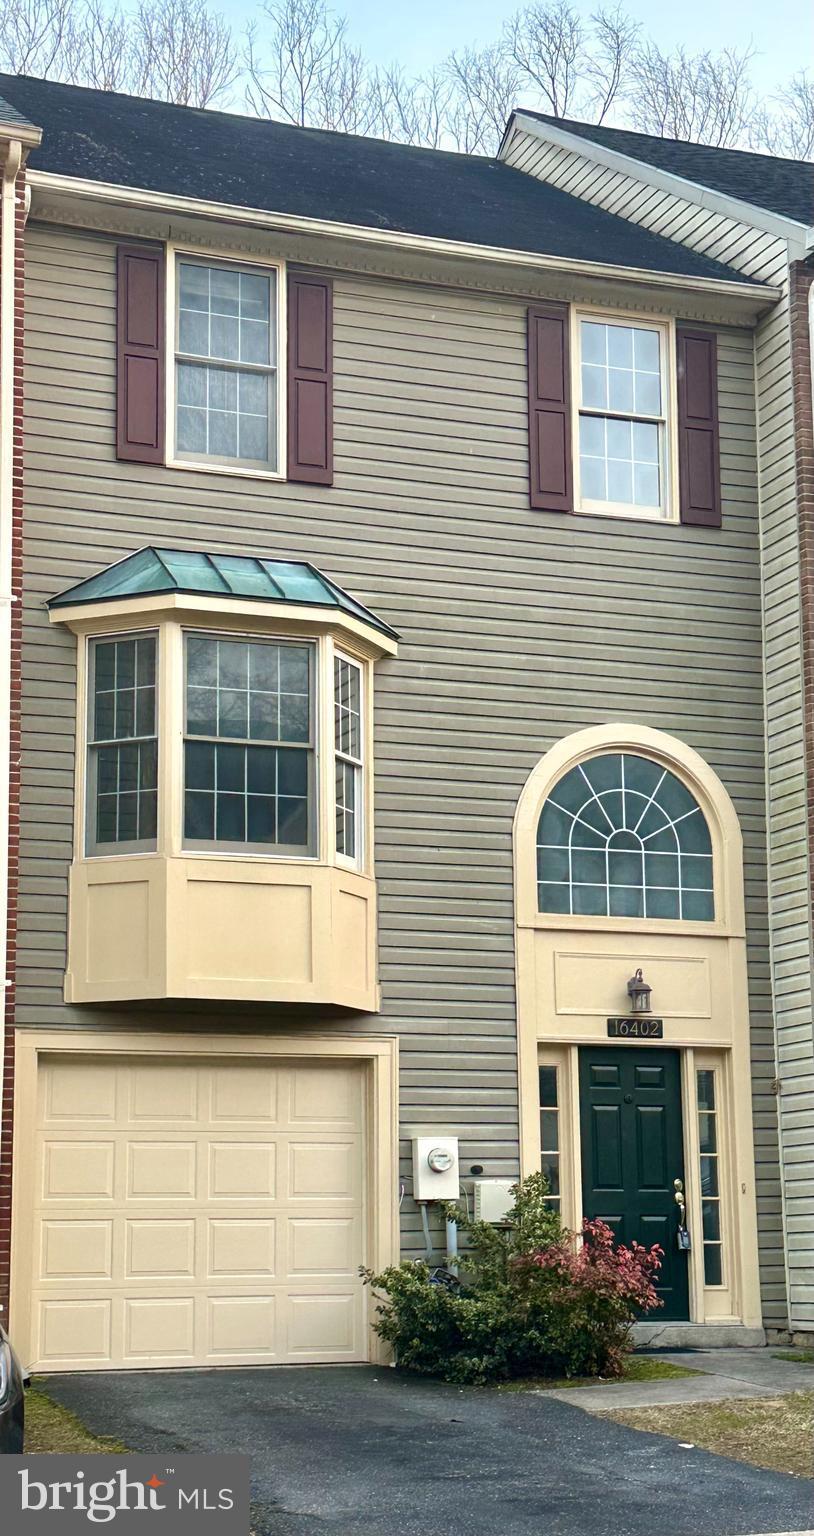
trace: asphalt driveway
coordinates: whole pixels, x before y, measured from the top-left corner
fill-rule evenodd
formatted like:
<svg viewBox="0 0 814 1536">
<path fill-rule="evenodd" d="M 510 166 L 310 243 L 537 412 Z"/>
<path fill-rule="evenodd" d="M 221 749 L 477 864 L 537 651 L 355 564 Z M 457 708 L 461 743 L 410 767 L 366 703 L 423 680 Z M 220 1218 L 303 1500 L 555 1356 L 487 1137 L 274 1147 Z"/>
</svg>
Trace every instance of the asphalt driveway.
<svg viewBox="0 0 814 1536">
<path fill-rule="evenodd" d="M 241 1451 L 252 1456 L 256 1536 L 551 1536 L 738 1536 L 814 1529 L 814 1481 L 767 1472 L 606 1422 L 549 1396 L 455 1388 L 372 1367 L 298 1368 L 96 1374 L 49 1377 L 44 1390 L 76 1413 L 92 1431 L 116 1436 L 137 1452 Z"/>
</svg>

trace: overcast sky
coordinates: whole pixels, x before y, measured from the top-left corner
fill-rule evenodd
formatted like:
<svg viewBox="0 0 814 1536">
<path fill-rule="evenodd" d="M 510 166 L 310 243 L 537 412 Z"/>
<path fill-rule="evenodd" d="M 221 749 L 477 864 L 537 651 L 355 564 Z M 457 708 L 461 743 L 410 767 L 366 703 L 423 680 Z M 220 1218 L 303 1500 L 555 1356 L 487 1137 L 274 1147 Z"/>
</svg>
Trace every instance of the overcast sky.
<svg viewBox="0 0 814 1536">
<path fill-rule="evenodd" d="M 751 40 L 758 51 L 753 70 L 755 84 L 767 94 L 800 68 L 814 69 L 814 3 L 810 0 L 675 0 L 668 5 L 650 3 L 646 0 L 626 0 L 625 7 L 665 49 L 681 43 L 691 51 L 748 45 Z M 456 47 L 486 43 L 498 35 L 502 21 L 519 7 L 515 0 L 403 0 L 395 5 L 373 0 L 332 0 L 334 9 L 349 16 L 349 36 L 374 62 L 387 64 L 396 59 L 409 71 L 422 71 Z M 240 29 L 253 8 L 250 0 L 215 0 Z M 596 0 L 576 2 L 587 16 L 595 8 Z"/>
</svg>

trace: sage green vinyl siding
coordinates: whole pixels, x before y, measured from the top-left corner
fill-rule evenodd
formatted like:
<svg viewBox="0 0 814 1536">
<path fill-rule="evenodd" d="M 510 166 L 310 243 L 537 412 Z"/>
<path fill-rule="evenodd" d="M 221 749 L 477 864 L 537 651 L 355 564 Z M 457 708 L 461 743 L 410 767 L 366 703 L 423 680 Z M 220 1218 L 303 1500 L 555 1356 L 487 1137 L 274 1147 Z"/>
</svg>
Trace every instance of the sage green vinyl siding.
<svg viewBox="0 0 814 1536">
<path fill-rule="evenodd" d="M 614 168 L 518 127 L 506 148 L 505 159 L 518 168 L 728 264 L 751 277 L 779 286 L 784 297 L 758 325 L 755 347 L 763 591 L 771 940 L 776 1074 L 780 1087 L 777 1109 L 765 1100 L 764 1119 L 779 1119 L 782 1154 L 789 1320 L 794 1329 L 814 1328 L 814 1173 L 811 1157 L 810 1114 L 814 1096 L 814 1040 L 812 1036 L 812 942 L 804 751 L 800 579 L 788 294 L 788 244 L 782 237 L 719 211 L 699 189 L 697 202 L 688 183 L 685 195 L 637 179 L 633 162 L 628 169 Z"/>
<path fill-rule="evenodd" d="M 745 833 L 761 1232 L 767 1314 L 783 1310 L 766 917 L 761 652 L 752 337 L 747 332 L 721 331 L 719 345 L 724 528 L 720 531 L 531 512 L 528 505 L 525 307 L 518 300 L 359 276 L 335 278 L 335 486 L 328 490 L 120 464 L 114 457 L 114 243 L 103 236 L 32 224 L 27 234 L 27 482 L 23 904 L 20 928 L 19 1021 L 27 1026 L 135 1024 L 223 1027 L 222 1010 L 199 1016 L 67 1007 L 62 1003 L 67 865 L 71 846 L 75 640 L 46 622 L 45 598 L 146 542 L 309 559 L 401 632 L 400 655 L 376 668 L 376 833 L 382 1014 L 330 1026 L 400 1033 L 405 1242 L 409 1252 L 422 1252 L 420 1224 L 410 1197 L 409 1134 L 435 1126 L 460 1135 L 462 1169 L 482 1162 L 488 1175 L 513 1175 L 518 1165 L 511 823 L 523 782 L 542 754 L 569 731 L 609 720 L 640 722 L 674 733 L 706 756 L 733 794 Z M 279 1027 L 266 1011 L 252 1027 Z"/>
</svg>

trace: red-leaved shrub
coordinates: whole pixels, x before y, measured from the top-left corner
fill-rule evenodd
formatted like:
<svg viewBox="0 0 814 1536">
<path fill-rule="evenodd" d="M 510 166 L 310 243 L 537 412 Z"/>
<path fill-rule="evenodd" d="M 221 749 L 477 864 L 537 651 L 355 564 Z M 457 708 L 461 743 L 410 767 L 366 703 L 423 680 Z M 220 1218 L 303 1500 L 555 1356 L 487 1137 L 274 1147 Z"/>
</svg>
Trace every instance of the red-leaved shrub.
<svg viewBox="0 0 814 1536">
<path fill-rule="evenodd" d="M 515 1190 L 515 1204 L 504 1227 L 474 1221 L 456 1208 L 448 1207 L 469 1243 L 461 1256 L 461 1284 L 453 1275 L 410 1260 L 367 1279 L 378 1295 L 376 1330 L 394 1349 L 397 1366 L 450 1380 L 481 1383 L 520 1376 L 584 1376 L 619 1374 L 635 1317 L 660 1305 L 653 1282 L 663 1256 L 660 1247 L 614 1246 L 612 1230 L 601 1220 L 586 1222 L 579 1236 L 564 1229 L 548 1201 L 548 1186 L 540 1173 L 525 1179 Z"/>
</svg>

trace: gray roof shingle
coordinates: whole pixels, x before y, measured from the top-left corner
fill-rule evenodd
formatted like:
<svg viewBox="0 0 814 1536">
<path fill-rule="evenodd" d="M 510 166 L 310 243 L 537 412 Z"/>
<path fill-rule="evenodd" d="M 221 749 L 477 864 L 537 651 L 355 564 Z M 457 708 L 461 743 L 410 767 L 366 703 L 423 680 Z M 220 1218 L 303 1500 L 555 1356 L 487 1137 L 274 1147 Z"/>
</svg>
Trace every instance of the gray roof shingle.
<svg viewBox="0 0 814 1536">
<path fill-rule="evenodd" d="M 490 158 L 417 148 L 392 142 L 306 128 L 213 111 L 204 111 L 27 77 L 0 76 L 0 92 L 43 129 L 43 143 L 29 158 L 33 169 L 224 204 L 579 261 L 593 261 L 681 276 L 749 282 L 742 274 Z"/>
<path fill-rule="evenodd" d="M 599 125 L 592 125 L 520 108 L 520 114 L 543 122 L 714 190 L 808 225 L 814 223 L 814 163 L 736 149 L 723 149 Z"/>
</svg>

